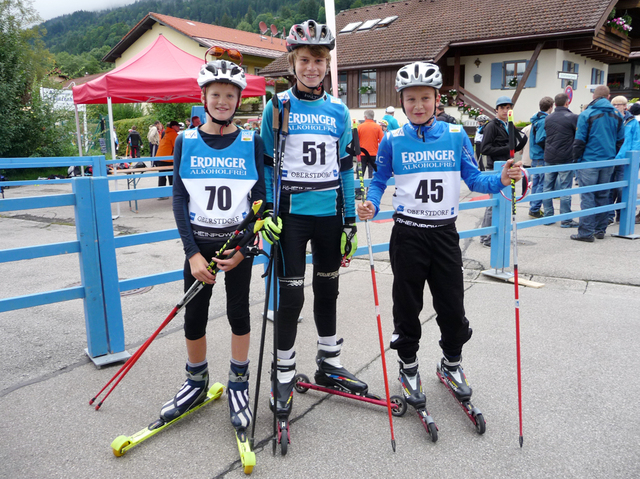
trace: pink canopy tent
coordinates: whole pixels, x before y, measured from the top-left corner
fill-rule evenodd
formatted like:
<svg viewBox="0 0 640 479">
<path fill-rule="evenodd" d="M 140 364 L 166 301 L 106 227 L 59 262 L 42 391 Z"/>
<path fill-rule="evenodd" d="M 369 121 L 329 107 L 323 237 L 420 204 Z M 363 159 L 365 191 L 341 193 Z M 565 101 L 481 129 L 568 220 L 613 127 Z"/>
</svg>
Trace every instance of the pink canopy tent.
<svg viewBox="0 0 640 479">
<path fill-rule="evenodd" d="M 198 58 L 181 50 L 166 39 L 163 35 L 159 35 L 155 42 L 134 58 L 100 77 L 84 84 L 73 87 L 74 104 L 134 103 L 141 102 L 172 103 L 200 103 L 200 89 L 195 78 L 205 59 Z M 262 96 L 266 93 L 265 78 L 247 74 L 247 87 L 243 92 L 242 97 Z"/>
<path fill-rule="evenodd" d="M 196 79 L 204 60 L 187 53 L 177 47 L 160 34 L 155 42 L 135 57 L 111 71 L 89 82 L 73 87 L 74 104 L 108 104 L 109 124 L 112 158 L 116 160 L 113 124 L 112 103 L 136 103 L 140 102 L 161 103 L 201 103 L 201 92 Z M 265 78 L 247 74 L 247 87 L 242 93 L 242 97 L 262 96 L 265 103 L 266 85 Z M 76 106 L 76 122 L 78 122 Z M 80 147 L 80 157 L 82 152 Z"/>
</svg>

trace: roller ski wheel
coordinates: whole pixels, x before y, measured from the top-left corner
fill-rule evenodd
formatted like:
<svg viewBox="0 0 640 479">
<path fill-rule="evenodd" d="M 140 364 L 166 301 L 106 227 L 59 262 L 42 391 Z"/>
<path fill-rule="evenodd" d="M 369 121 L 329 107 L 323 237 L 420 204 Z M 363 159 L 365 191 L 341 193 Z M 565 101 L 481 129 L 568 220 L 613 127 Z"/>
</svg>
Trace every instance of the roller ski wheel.
<svg viewBox="0 0 640 479">
<path fill-rule="evenodd" d="M 404 397 L 397 395 L 395 395 L 390 397 L 392 408 L 392 415 L 396 417 L 403 417 L 407 410 L 407 403 Z"/>
<path fill-rule="evenodd" d="M 155 421 L 145 428 L 131 436 L 119 436 L 112 441 L 111 445 L 113 454 L 117 457 L 121 457 L 130 449 L 134 447 L 187 416 L 213 401 L 221 397 L 225 387 L 220 383 L 215 383 L 209 389 L 206 397 L 204 401 L 180 416 L 168 422 L 161 419 Z"/>
<path fill-rule="evenodd" d="M 274 444 L 274 455 L 276 448 L 276 443 L 280 445 L 280 451 L 282 456 L 286 455 L 288 451 L 288 447 L 290 443 L 290 434 L 289 423 L 288 419 L 283 419 L 277 418 L 277 438 Z"/>
<path fill-rule="evenodd" d="M 474 425 L 478 434 L 483 435 L 486 431 L 486 422 L 481 411 L 472 404 L 470 400 L 461 401 L 456 395 L 441 371 L 440 363 L 438 363 L 436 371 L 437 376 L 463 410 Z"/>
<path fill-rule="evenodd" d="M 236 431 L 236 436 L 238 448 L 244 472 L 244 473 L 248 475 L 252 473 L 253 469 L 256 464 L 256 460 L 255 453 L 251 449 L 246 433 L 246 429 L 240 429 Z"/>
<path fill-rule="evenodd" d="M 294 387 L 297 393 L 304 394 L 309 390 L 309 388 L 301 385 L 300 383 L 310 383 L 309 379 L 306 375 L 302 374 L 297 374 L 295 378 L 295 385 Z"/>
<path fill-rule="evenodd" d="M 438 438 L 438 430 L 437 426 L 434 421 L 425 408 L 417 409 L 417 413 L 425 429 L 429 435 L 433 443 L 437 442 Z"/>
</svg>

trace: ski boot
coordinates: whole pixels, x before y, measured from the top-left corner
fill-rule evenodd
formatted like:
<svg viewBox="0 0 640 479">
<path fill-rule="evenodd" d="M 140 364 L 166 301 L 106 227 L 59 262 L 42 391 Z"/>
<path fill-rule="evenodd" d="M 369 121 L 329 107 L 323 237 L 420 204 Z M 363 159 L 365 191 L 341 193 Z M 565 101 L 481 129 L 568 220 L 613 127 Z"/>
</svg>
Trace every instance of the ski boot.
<svg viewBox="0 0 640 479">
<path fill-rule="evenodd" d="M 314 377 L 316 384 L 335 389 L 348 393 L 367 397 L 368 385 L 357 378 L 343 367 L 340 362 L 340 356 L 343 340 L 341 338 L 334 347 L 318 343 L 318 350 L 316 358 L 317 369 Z"/>
<path fill-rule="evenodd" d="M 480 410 L 473 406 L 470 401 L 472 394 L 472 390 L 460 364 L 460 358 L 456 360 L 451 360 L 443 357 L 437 365 L 436 374 L 452 395 L 460 405 L 475 426 L 478 433 L 483 435 L 486 430 L 486 424 L 483 416 Z"/>
<path fill-rule="evenodd" d="M 183 385 L 174 398 L 163 405 L 160 414 L 160 419 L 165 422 L 169 422 L 184 414 L 191 409 L 197 406 L 203 402 L 207 396 L 209 378 L 207 364 L 197 367 L 190 367 L 187 363 L 186 370 L 186 374 L 187 378 Z"/>
<path fill-rule="evenodd" d="M 431 438 L 432 442 L 436 442 L 438 438 L 438 429 L 434 421 L 426 409 L 426 397 L 422 389 L 422 385 L 418 368 L 418 359 L 407 363 L 399 359 L 399 380 L 401 384 L 404 398 L 408 404 L 414 407 L 423 425 Z"/>
<path fill-rule="evenodd" d="M 248 364 L 240 366 L 232 362 L 230 366 L 229 379 L 227 389 L 231 423 L 235 429 L 238 448 L 245 474 L 251 474 L 252 470 L 256 463 L 255 455 L 251 450 L 246 432 L 252 420 L 252 414 L 249 403 L 249 379 Z"/>
<path fill-rule="evenodd" d="M 270 404 L 271 410 L 275 412 L 277 420 L 277 437 L 273 446 L 275 454 L 276 444 L 280 444 L 282 455 L 286 455 L 290 441 L 289 418 L 292 409 L 293 399 L 293 391 L 295 384 L 295 365 L 295 352 L 290 359 L 282 359 L 278 358 L 275 370 L 276 378 L 276 389 L 277 400 L 274 400 L 274 392 L 272 388 L 271 393 Z M 283 432 L 286 432 L 286 437 L 283 437 Z"/>
</svg>

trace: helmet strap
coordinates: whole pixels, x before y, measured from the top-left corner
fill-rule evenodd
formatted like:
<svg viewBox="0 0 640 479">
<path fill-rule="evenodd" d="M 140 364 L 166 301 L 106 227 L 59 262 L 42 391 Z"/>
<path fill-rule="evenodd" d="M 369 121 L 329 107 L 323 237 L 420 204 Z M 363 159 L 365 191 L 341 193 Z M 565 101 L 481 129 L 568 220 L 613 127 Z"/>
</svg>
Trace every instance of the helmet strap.
<svg viewBox="0 0 640 479">
<path fill-rule="evenodd" d="M 302 82 L 299 78 L 294 67 L 294 73 L 296 80 L 306 88 L 312 91 L 311 93 L 307 92 L 301 91 L 297 88 L 297 82 L 293 87 L 294 93 L 298 99 L 313 101 L 323 97 L 324 93 L 324 89 L 323 87 L 324 81 L 322 81 L 315 87 L 311 87 Z"/>
</svg>

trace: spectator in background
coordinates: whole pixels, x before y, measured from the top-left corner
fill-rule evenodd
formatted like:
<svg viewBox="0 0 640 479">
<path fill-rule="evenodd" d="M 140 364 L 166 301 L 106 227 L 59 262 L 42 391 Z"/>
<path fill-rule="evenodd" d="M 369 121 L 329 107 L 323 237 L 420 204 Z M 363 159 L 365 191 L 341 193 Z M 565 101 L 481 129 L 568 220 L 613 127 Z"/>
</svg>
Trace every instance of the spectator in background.
<svg viewBox="0 0 640 479">
<path fill-rule="evenodd" d="M 191 119 L 191 126 L 188 128 L 196 128 L 201 125 L 201 121 L 199 116 L 193 116 Z"/>
<path fill-rule="evenodd" d="M 640 126 L 632 113 L 627 109 L 628 101 L 626 97 L 622 96 L 617 96 L 612 99 L 612 105 L 623 115 L 624 127 L 624 142 L 615 159 L 625 158 L 628 152 L 634 150 L 640 150 Z M 622 188 L 612 188 L 610 191 L 610 199 L 609 204 L 621 203 Z M 624 165 L 615 166 L 611 177 L 611 181 L 620 181 L 623 179 Z M 616 221 L 620 222 L 620 210 L 608 212 L 608 224 L 612 224 Z"/>
<path fill-rule="evenodd" d="M 142 147 L 142 138 L 137 130 L 137 126 L 133 125 L 131 129 L 127 138 L 127 143 L 131 149 L 131 158 L 140 158 L 140 151 Z"/>
<path fill-rule="evenodd" d="M 636 119 L 636 120 L 640 121 L 640 102 L 637 102 L 632 104 L 629 108 L 630 113 L 634 115 Z M 635 224 L 640 224 L 640 214 L 639 212 L 636 216 L 635 220 Z"/>
<path fill-rule="evenodd" d="M 387 131 L 388 127 L 388 122 L 385 120 L 380 120 L 379 125 L 380 123 L 381 129 L 382 127 L 383 134 Z"/>
<path fill-rule="evenodd" d="M 623 119 L 619 112 L 609 102 L 610 89 L 604 85 L 600 85 L 594 90 L 593 100 L 579 116 L 575 138 L 573 145 L 573 160 L 579 163 L 586 163 L 614 158 L 624 143 L 624 130 Z M 604 239 L 606 231 L 608 212 L 580 217 L 578 233 L 570 236 L 572 240 L 588 242 L 594 242 L 594 238 Z M 613 166 L 602 168 L 589 168 L 577 170 L 579 186 L 590 186 L 609 182 L 613 171 Z M 584 210 L 609 204 L 609 189 L 597 191 L 581 194 L 581 209 Z"/>
<path fill-rule="evenodd" d="M 509 160 L 510 154 L 508 128 L 508 112 L 513 109 L 513 104 L 511 98 L 507 96 L 500 96 L 496 102 L 496 117 L 488 123 L 483 130 L 483 140 L 481 146 L 481 152 L 487 159 L 486 170 L 493 170 L 494 161 L 505 161 Z M 516 139 L 515 151 L 521 151 L 527 143 L 527 137 L 516 129 Z M 492 207 L 487 207 L 485 213 L 481 227 L 491 226 L 492 220 Z M 491 235 L 483 235 L 480 240 L 483 245 L 489 247 L 491 246 Z"/>
<path fill-rule="evenodd" d="M 445 112 L 445 108 L 444 105 L 440 104 L 437 107 L 437 112 L 436 119 L 437 121 L 441 121 L 453 124 L 457 124 L 457 120 L 453 117 Z"/>
<path fill-rule="evenodd" d="M 180 130 L 180 124 L 175 121 L 170 121 L 167 126 L 165 133 L 160 142 L 157 153 L 157 157 L 171 156 L 171 159 L 167 159 L 160 161 L 156 161 L 156 166 L 173 166 L 173 153 L 176 139 Z M 173 185 L 173 178 L 172 174 L 167 176 L 159 176 L 158 182 L 158 186 L 165 186 L 168 178 L 169 185 Z M 162 197 L 161 199 L 166 199 L 169 197 Z"/>
<path fill-rule="evenodd" d="M 157 152 L 160 140 L 160 135 L 163 129 L 163 124 L 159 121 L 157 121 L 149 127 L 148 137 L 150 152 L 150 157 L 155 157 Z"/>
<path fill-rule="evenodd" d="M 485 115 L 479 115 L 477 118 L 478 126 L 475 133 L 474 138 L 475 154 L 476 158 L 480 171 L 486 171 L 483 163 L 483 156 L 481 152 L 481 145 L 483 137 L 483 132 L 484 128 L 489 121 L 489 117 Z"/>
<path fill-rule="evenodd" d="M 379 144 L 383 137 L 382 127 L 374 121 L 374 114 L 373 110 L 365 110 L 364 115 L 365 121 L 358 126 L 357 129 L 360 146 L 362 151 L 362 155 L 366 157 L 367 152 L 371 161 L 365 161 L 363 163 L 364 167 L 363 174 L 368 170 L 368 178 L 372 178 L 373 174 L 373 166 L 372 161 L 375 162 Z"/>
<path fill-rule="evenodd" d="M 545 96 L 540 100 L 539 105 L 540 111 L 531 117 L 530 146 L 529 153 L 532 168 L 545 166 L 544 155 L 544 140 L 545 120 L 548 115 L 553 111 L 554 101 L 551 97 Z M 532 184 L 531 193 L 535 194 L 543 192 L 544 178 L 544 174 L 532 174 Z M 540 218 L 544 216 L 541 210 L 542 200 L 535 200 L 530 202 L 529 211 L 529 216 L 536 218 Z"/>
<path fill-rule="evenodd" d="M 572 151 L 576 128 L 579 115 L 572 113 L 569 109 L 569 97 L 564 93 L 557 94 L 554 100 L 556 108 L 545 120 L 545 128 L 537 140 L 544 143 L 544 160 L 546 165 L 553 165 L 568 164 L 573 162 Z M 571 189 L 574 175 L 573 170 L 567 171 L 545 173 L 544 178 L 543 192 Z M 560 214 L 571 213 L 571 196 L 567 195 L 560 198 Z M 553 198 L 543 199 L 544 217 L 554 216 Z M 561 228 L 578 228 L 578 223 L 571 219 L 561 221 Z"/>
<path fill-rule="evenodd" d="M 180 123 L 181 127 L 184 127 L 181 129 L 187 129 L 191 128 L 191 123 L 190 119 L 187 118 L 184 123 Z"/>
<path fill-rule="evenodd" d="M 398 121 L 394 118 L 394 116 L 395 108 L 392 106 L 388 106 L 385 111 L 386 114 L 384 115 L 382 119 L 386 121 L 387 121 L 388 127 L 387 127 L 389 131 L 394 130 L 400 128 Z"/>
</svg>

